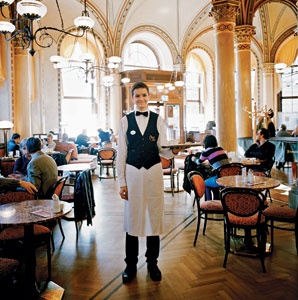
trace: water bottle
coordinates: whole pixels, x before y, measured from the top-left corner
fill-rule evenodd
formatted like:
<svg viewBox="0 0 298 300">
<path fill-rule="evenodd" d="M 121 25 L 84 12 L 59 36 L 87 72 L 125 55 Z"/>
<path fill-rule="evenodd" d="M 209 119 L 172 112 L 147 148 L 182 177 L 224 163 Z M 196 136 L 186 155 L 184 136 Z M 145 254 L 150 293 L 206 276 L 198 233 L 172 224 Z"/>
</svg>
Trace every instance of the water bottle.
<svg viewBox="0 0 298 300">
<path fill-rule="evenodd" d="M 246 183 L 246 176 L 247 178 L 246 173 L 246 167 L 243 167 L 242 170 L 242 178 L 244 183 Z"/>
<path fill-rule="evenodd" d="M 248 172 L 248 183 L 252 184 L 254 180 L 253 170 L 252 172 L 251 168 Z"/>
<path fill-rule="evenodd" d="M 55 194 L 53 194 L 52 199 L 52 209 L 53 213 L 57 213 L 60 212 L 60 204 L 59 197 Z"/>
</svg>

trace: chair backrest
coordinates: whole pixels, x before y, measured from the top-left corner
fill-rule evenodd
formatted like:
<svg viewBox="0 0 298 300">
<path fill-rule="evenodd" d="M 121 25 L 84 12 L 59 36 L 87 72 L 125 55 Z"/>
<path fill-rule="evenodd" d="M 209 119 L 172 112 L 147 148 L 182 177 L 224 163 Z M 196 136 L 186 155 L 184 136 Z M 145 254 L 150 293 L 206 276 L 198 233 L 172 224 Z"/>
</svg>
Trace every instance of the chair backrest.
<svg viewBox="0 0 298 300">
<path fill-rule="evenodd" d="M 195 196 L 198 200 L 203 197 L 203 196 L 205 193 L 205 184 L 203 176 L 198 172 L 196 171 L 192 171 L 187 174 L 187 176 L 189 181 L 193 191 L 194 191 L 195 195 Z"/>
<path fill-rule="evenodd" d="M 63 189 L 68 178 L 68 176 L 62 176 L 64 177 L 59 177 L 57 181 L 49 190 L 46 195 L 48 198 L 52 198 L 53 194 L 56 194 L 61 200 Z"/>
<path fill-rule="evenodd" d="M 3 194 L 0 194 L 0 205 L 8 203 L 16 202 L 20 202 L 28 200 L 32 200 L 36 199 L 36 196 L 33 194 L 28 193 L 30 192 L 24 191 L 9 191 Z"/>
<path fill-rule="evenodd" d="M 239 217 L 249 217 L 258 214 L 258 220 L 259 222 L 264 208 L 264 202 L 265 198 L 261 191 L 256 190 L 247 188 L 224 188 L 220 193 L 220 197 L 222 202 L 224 213 L 228 219 L 232 215 Z"/>
<path fill-rule="evenodd" d="M 99 160 L 114 160 L 116 155 L 116 150 L 114 148 L 110 148 L 106 147 L 108 148 L 101 148 L 98 152 L 98 156 Z"/>
<path fill-rule="evenodd" d="M 229 176 L 236 175 L 240 175 L 243 167 L 244 167 L 244 165 L 240 163 L 235 163 L 237 162 L 233 163 L 226 164 L 220 167 L 216 170 L 216 173 L 218 177 Z"/>
</svg>

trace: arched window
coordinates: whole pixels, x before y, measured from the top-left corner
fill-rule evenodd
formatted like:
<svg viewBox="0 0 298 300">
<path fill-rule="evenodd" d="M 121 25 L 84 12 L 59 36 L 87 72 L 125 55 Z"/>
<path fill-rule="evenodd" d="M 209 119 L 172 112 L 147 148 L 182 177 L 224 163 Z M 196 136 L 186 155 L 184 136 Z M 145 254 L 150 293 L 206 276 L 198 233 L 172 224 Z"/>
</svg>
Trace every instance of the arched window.
<svg viewBox="0 0 298 300">
<path fill-rule="evenodd" d="M 138 42 L 134 42 L 127 46 L 123 59 L 124 61 L 124 70 L 146 69 L 158 69 L 158 61 L 156 56 L 154 52 L 146 45 L 142 43 Z"/>
<path fill-rule="evenodd" d="M 101 45 L 94 35 L 90 33 L 84 38 L 74 38 L 70 36 L 65 37 L 61 45 L 60 52 L 62 56 L 71 61 L 66 67 L 61 69 L 61 92 L 61 125 L 64 131 L 66 131 L 70 137 L 74 137 L 81 133 L 82 129 L 87 129 L 88 135 L 95 136 L 97 135 L 98 122 L 96 113 L 97 107 L 97 100 L 99 93 L 98 84 L 100 75 L 98 70 L 90 71 L 91 64 L 87 65 L 82 60 L 82 55 L 87 53 L 94 55 L 94 60 L 93 65 L 99 66 L 103 64 L 102 54 L 103 52 Z M 69 64 L 72 66 L 69 68 Z"/>
</svg>

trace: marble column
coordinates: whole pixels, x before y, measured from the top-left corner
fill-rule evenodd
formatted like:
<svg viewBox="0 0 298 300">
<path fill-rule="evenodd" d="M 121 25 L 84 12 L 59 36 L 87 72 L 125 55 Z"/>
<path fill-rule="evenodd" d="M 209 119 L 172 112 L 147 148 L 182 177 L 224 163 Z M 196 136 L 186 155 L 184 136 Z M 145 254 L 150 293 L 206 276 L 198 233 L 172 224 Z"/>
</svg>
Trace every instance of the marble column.
<svg viewBox="0 0 298 300">
<path fill-rule="evenodd" d="M 32 65 L 30 59 L 32 60 L 32 58 L 27 50 L 23 50 L 20 46 L 14 46 L 13 63 L 13 98 L 12 96 L 14 105 L 13 109 L 14 115 L 14 131 L 20 134 L 22 138 L 28 137 L 32 135 L 31 128 L 31 110 L 30 97 L 32 80 L 31 79 L 31 71 Z"/>
<path fill-rule="evenodd" d="M 119 133 L 120 120 L 122 116 L 122 102 L 121 93 L 120 78 L 120 74 L 116 73 L 118 74 L 113 74 L 114 79 L 113 84 L 113 85 L 110 89 L 110 97 L 108 105 L 109 110 L 108 113 L 108 127 L 113 129 L 116 135 Z"/>
<path fill-rule="evenodd" d="M 248 111 L 252 111 L 251 79 L 251 39 L 255 32 L 255 27 L 250 25 L 244 25 L 242 26 L 236 26 L 235 30 L 236 58 L 236 88 L 237 92 L 236 113 L 237 134 L 237 138 L 246 137 L 252 137 L 252 120 L 247 112 L 243 108 L 247 107 Z"/>
<path fill-rule="evenodd" d="M 210 15 L 215 21 L 214 30 L 215 28 L 215 59 L 216 101 L 216 134 L 219 145 L 227 151 L 236 151 L 237 147 L 236 125 L 235 104 L 235 77 L 234 73 L 235 69 L 234 40 L 235 19 L 239 8 L 239 1 L 215 1 L 217 0 L 211 2 L 213 6 Z"/>
<path fill-rule="evenodd" d="M 274 63 L 263 63 L 263 102 L 261 106 L 261 108 L 267 106 L 267 112 L 270 108 L 273 109 L 275 116 L 277 115 L 276 104 L 276 95 L 274 92 L 274 80 L 275 74 Z"/>
</svg>

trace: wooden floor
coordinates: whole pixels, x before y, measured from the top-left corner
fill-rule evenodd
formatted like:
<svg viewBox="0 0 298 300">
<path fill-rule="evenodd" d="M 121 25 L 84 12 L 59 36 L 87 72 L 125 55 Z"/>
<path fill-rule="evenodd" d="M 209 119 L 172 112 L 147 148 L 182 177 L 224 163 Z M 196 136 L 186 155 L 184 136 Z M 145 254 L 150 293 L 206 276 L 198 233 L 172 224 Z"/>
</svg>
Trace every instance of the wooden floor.
<svg viewBox="0 0 298 300">
<path fill-rule="evenodd" d="M 274 253 L 266 258 L 265 263 L 268 272 L 263 274 L 259 258 L 242 257 L 230 254 L 226 270 L 222 266 L 224 254 L 223 239 L 223 222 L 209 222 L 205 237 L 200 232 L 196 248 L 192 246 L 196 227 L 196 210 L 192 205 L 194 199 L 184 192 L 175 193 L 174 197 L 169 193 L 165 193 L 165 215 L 166 229 L 165 233 L 161 238 L 161 250 L 159 260 L 159 264 L 163 277 L 161 282 L 153 282 L 148 275 L 144 256 L 145 248 L 145 238 L 140 238 L 140 251 L 137 276 L 134 281 L 126 285 L 122 284 L 121 273 L 125 267 L 124 258 L 124 239 L 125 235 L 122 228 L 123 214 L 123 203 L 118 194 L 118 183 L 112 179 L 104 179 L 100 182 L 96 175 L 93 176 L 96 201 L 96 215 L 93 221 L 93 226 L 82 225 L 77 242 L 74 222 L 62 221 L 66 239 L 62 242 L 60 231 L 57 227 L 54 234 L 56 248 L 52 258 L 52 280 L 64 288 L 64 300 L 135 299 L 159 299 L 163 300 L 174 299 L 255 299 L 270 300 L 297 299 L 298 291 L 298 255 L 296 254 L 294 232 L 276 231 Z M 46 260 L 45 249 L 39 249 L 37 259 L 37 277 L 41 280 L 46 277 Z M 281 179 L 283 183 L 288 181 L 287 174 L 275 169 L 272 173 L 274 177 Z M 285 205 L 282 198 L 278 201 L 273 201 L 273 205 Z M 277 198 L 284 191 L 278 191 L 274 194 Z M 284 170 L 289 173 L 289 168 Z"/>
</svg>

